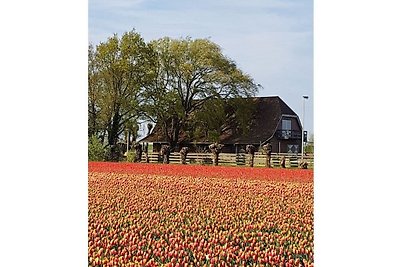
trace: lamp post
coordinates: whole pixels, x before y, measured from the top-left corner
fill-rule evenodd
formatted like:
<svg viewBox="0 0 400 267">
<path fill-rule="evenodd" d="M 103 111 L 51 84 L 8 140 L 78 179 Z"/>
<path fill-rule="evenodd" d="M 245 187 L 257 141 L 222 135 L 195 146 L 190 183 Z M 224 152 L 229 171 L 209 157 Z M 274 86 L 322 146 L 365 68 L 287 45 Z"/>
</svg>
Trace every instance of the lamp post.
<svg viewBox="0 0 400 267">
<path fill-rule="evenodd" d="M 305 112 L 305 100 L 309 98 L 308 95 L 303 95 L 302 98 L 303 96 L 303 101 L 302 101 L 303 106 L 302 119 L 302 131 L 301 136 L 302 140 L 301 155 L 301 159 L 303 159 L 304 151 L 304 128 L 305 124 L 304 120 Z"/>
</svg>

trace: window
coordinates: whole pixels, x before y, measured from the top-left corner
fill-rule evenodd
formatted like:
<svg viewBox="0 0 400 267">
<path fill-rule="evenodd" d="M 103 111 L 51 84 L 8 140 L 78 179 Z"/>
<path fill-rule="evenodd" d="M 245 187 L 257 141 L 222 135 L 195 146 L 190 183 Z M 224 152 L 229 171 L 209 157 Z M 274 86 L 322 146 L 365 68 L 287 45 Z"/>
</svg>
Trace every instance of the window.
<svg viewBox="0 0 400 267">
<path fill-rule="evenodd" d="M 291 120 L 289 119 L 283 119 L 282 122 L 282 138 L 287 139 L 289 139 L 291 136 Z"/>
<path fill-rule="evenodd" d="M 299 146 L 300 145 L 288 145 L 288 153 L 300 153 Z"/>
<path fill-rule="evenodd" d="M 292 126 L 291 128 L 291 120 L 289 119 L 283 119 L 282 122 L 282 130 L 291 130 Z"/>
</svg>

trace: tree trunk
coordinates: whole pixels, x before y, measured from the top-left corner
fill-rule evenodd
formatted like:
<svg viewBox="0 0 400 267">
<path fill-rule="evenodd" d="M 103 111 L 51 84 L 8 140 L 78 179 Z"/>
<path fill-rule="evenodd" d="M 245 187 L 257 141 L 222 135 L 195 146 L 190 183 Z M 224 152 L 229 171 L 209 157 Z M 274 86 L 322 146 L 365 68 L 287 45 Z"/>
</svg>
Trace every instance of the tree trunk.
<svg viewBox="0 0 400 267">
<path fill-rule="evenodd" d="M 254 154 L 250 154 L 250 162 L 249 163 L 250 167 L 253 167 L 254 163 Z"/>
<path fill-rule="evenodd" d="M 219 153 L 215 152 L 213 154 L 213 164 L 214 166 L 218 166 L 219 162 Z"/>
<path fill-rule="evenodd" d="M 186 157 L 188 153 L 188 147 L 183 147 L 180 151 L 180 156 L 181 162 L 182 164 L 186 164 Z"/>
<path fill-rule="evenodd" d="M 145 143 L 144 149 L 145 155 L 145 162 L 148 163 L 149 163 L 148 147 L 148 143 Z"/>
<path fill-rule="evenodd" d="M 170 150 L 174 151 L 178 143 L 179 139 L 179 134 L 181 129 L 181 125 L 182 125 L 177 118 L 173 118 L 172 120 L 171 127 L 171 134 L 169 142 L 170 148 Z"/>
<path fill-rule="evenodd" d="M 101 144 L 104 145 L 105 136 L 107 132 L 107 129 L 103 129 L 101 135 L 100 136 Z"/>
<path fill-rule="evenodd" d="M 263 148 L 266 152 L 266 166 L 267 168 L 271 168 L 272 167 L 271 164 L 271 159 L 272 149 L 272 145 L 268 142 L 267 144 L 263 146 Z"/>
<path fill-rule="evenodd" d="M 142 152 L 142 148 L 141 144 L 137 143 L 134 145 L 135 153 L 135 157 L 134 162 L 139 162 L 139 163 L 141 162 Z"/>
<path fill-rule="evenodd" d="M 97 133 L 96 124 L 96 112 L 94 104 L 92 104 L 91 107 L 91 111 L 89 111 L 89 137 L 96 134 Z"/>
<path fill-rule="evenodd" d="M 287 167 L 285 166 L 285 162 L 286 160 L 284 155 L 282 158 L 281 156 L 280 163 L 281 167 L 283 168 Z"/>
<path fill-rule="evenodd" d="M 272 155 L 268 154 L 266 156 L 266 167 L 271 168 L 271 156 Z"/>
<path fill-rule="evenodd" d="M 165 145 L 164 144 L 161 148 L 160 154 L 161 154 L 163 161 L 164 164 L 169 164 L 170 147 L 171 146 Z"/>
<path fill-rule="evenodd" d="M 301 169 L 307 169 L 308 168 L 308 164 L 306 160 L 301 160 L 299 166 Z"/>
<path fill-rule="evenodd" d="M 120 152 L 118 148 L 117 149 L 118 134 L 118 130 L 120 119 L 119 113 L 116 113 L 113 118 L 112 121 L 112 122 L 108 130 L 108 142 L 111 148 L 111 160 L 114 161 L 118 161 L 120 155 L 119 154 Z"/>
<path fill-rule="evenodd" d="M 256 148 L 252 145 L 247 145 L 246 148 L 246 152 L 250 154 L 250 167 L 253 167 L 254 163 L 254 156 Z"/>
<path fill-rule="evenodd" d="M 171 152 L 175 150 L 179 142 L 179 134 L 182 127 L 182 123 L 178 118 L 177 116 L 173 116 L 170 120 L 164 121 L 162 122 L 164 134 L 165 135 L 167 140 L 166 140 L 169 144 Z"/>
<path fill-rule="evenodd" d="M 209 146 L 209 148 L 213 155 L 213 162 L 214 166 L 218 166 L 219 162 L 219 154 L 221 151 L 223 146 L 222 144 L 214 143 Z"/>
</svg>

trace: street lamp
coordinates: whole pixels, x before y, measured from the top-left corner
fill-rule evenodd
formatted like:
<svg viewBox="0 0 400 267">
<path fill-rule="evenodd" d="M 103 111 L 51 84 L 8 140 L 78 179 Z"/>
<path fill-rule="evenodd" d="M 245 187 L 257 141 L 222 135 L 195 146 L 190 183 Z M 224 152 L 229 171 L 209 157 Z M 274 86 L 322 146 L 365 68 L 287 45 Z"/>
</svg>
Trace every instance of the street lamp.
<svg viewBox="0 0 400 267">
<path fill-rule="evenodd" d="M 303 101 L 302 102 L 303 106 L 302 121 L 302 131 L 301 136 L 302 140 L 301 157 L 303 160 L 304 150 L 304 129 L 305 124 L 304 120 L 305 112 L 305 100 L 309 98 L 307 95 L 306 95 L 301 96 L 303 97 Z"/>
</svg>

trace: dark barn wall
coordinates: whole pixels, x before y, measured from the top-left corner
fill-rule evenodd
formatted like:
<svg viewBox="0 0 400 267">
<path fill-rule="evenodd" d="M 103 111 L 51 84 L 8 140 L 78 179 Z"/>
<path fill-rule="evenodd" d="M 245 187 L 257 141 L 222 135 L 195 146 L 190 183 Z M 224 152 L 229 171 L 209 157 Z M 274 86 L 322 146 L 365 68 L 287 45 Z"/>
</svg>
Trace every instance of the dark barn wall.
<svg viewBox="0 0 400 267">
<path fill-rule="evenodd" d="M 299 123 L 297 119 L 293 117 L 287 117 L 283 116 L 282 119 L 279 124 L 278 130 L 282 130 L 282 126 L 283 122 L 281 121 L 286 120 L 290 120 L 291 122 L 292 129 L 291 130 L 297 131 L 301 131 L 301 129 Z"/>
<path fill-rule="evenodd" d="M 270 142 L 272 146 L 272 153 L 288 153 L 288 145 L 298 145 L 299 150 L 296 152 L 299 153 L 301 152 L 301 140 L 291 139 L 286 140 L 284 139 L 278 139 L 275 137 L 271 139 Z"/>
</svg>

